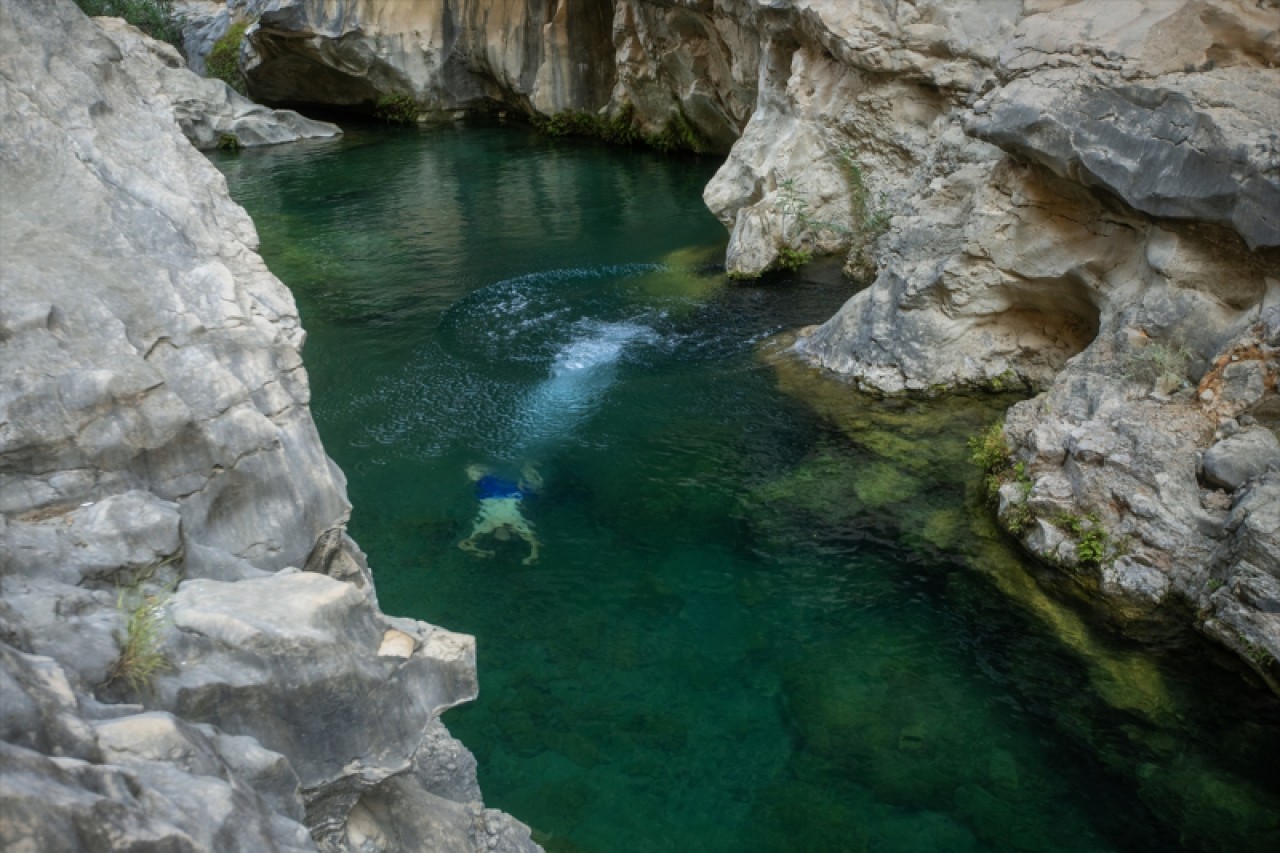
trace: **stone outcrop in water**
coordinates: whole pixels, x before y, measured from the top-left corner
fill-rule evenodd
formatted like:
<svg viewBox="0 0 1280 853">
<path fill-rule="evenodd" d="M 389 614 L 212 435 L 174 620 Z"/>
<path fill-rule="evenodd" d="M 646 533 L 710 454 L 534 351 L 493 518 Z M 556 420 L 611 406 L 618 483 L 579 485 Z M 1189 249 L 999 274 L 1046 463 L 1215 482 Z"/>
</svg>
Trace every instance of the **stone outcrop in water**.
<svg viewBox="0 0 1280 853">
<path fill-rule="evenodd" d="M 172 46 L 149 37 L 120 19 L 102 18 L 97 21 L 101 30 L 117 44 L 129 73 L 147 98 L 168 100 L 181 130 L 197 148 L 235 147 L 240 148 L 277 144 L 305 139 L 336 138 L 342 130 L 334 124 L 308 119 L 291 110 L 273 110 L 250 101 L 221 81 L 199 76 L 187 68 L 180 54 Z"/>
<path fill-rule="evenodd" d="M 443 728 L 438 714 L 477 693 L 472 638 L 380 613 L 362 553 L 344 533 L 348 510 L 343 476 L 326 456 L 309 413 L 307 377 L 299 353 L 304 337 L 291 296 L 257 256 L 254 223 L 228 198 L 222 177 L 182 136 L 176 109 L 132 46 L 158 50 L 116 24 L 91 22 L 69 1 L 0 0 L 0 177 L 6 202 L 0 211 L 4 261 L 0 269 L 0 537 L 0 846 L 8 849 L 282 850 L 535 850 L 526 827 L 480 804 L 473 759 Z"/>
<path fill-rule="evenodd" d="M 1273 535 L 1249 519 L 1270 514 L 1277 497 L 1265 471 L 1275 464 L 1268 439 L 1280 424 L 1276 325 L 1280 318 L 1280 146 L 1280 77 L 1275 4 L 1159 2 L 1112 4 L 1041 4 L 1008 21 L 995 43 L 994 62 L 974 65 L 977 85 L 949 90 L 933 126 L 947 125 L 937 144 L 911 153 L 920 174 L 884 169 L 896 215 L 877 245 L 879 268 L 874 282 L 800 344 L 807 357 L 879 392 L 1030 385 L 1045 392 L 1012 408 L 1004 434 L 1012 461 L 1000 494 L 1000 517 L 1031 551 L 1079 579 L 1131 628 L 1146 632 L 1190 620 L 1241 654 L 1275 688 L 1280 654 L 1280 553 Z"/>
</svg>

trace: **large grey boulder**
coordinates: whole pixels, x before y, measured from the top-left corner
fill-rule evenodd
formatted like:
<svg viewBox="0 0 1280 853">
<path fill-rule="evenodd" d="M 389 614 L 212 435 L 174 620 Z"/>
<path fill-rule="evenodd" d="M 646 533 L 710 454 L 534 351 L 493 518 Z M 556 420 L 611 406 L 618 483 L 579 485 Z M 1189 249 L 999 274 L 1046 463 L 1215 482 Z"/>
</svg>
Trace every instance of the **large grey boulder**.
<svg viewBox="0 0 1280 853">
<path fill-rule="evenodd" d="M 140 707 L 111 708 L 77 696 L 55 660 L 21 653 L 0 643 L 0 678 L 4 699 L 0 721 L 0 844 L 7 850 L 40 850 L 44 851 L 165 849 L 185 851 L 312 851 L 316 849 L 297 805 L 297 782 L 283 756 L 263 750 L 249 739 L 228 738 L 211 729 L 188 725 L 165 713 L 140 713 Z"/>
<path fill-rule="evenodd" d="M 1271 430 L 1261 427 L 1255 427 L 1229 436 L 1217 442 L 1204 453 L 1203 464 L 1205 479 L 1216 485 L 1233 491 L 1273 467 L 1280 467 L 1280 441 Z"/>
<path fill-rule="evenodd" d="M 1280 96 L 1272 69 L 1237 66 L 1200 73 L 1168 75 L 1143 84 L 1107 85 L 1074 72 L 1058 70 L 1017 79 L 977 106 L 968 128 L 977 136 L 1044 165 L 1059 175 L 1110 191 L 1137 210 L 1160 217 L 1212 222 L 1234 228 L 1251 248 L 1280 245 L 1280 149 L 1275 128 L 1280 125 Z"/>
<path fill-rule="evenodd" d="M 91 21 L 71 1 L 0 0 L 0 177 L 5 203 L 0 209 L 0 652 L 0 846 L 7 850 L 343 851 L 368 849 L 369 838 L 396 839 L 401 850 L 454 844 L 456 849 L 536 850 L 526 826 L 480 805 L 473 758 L 439 724 L 440 712 L 476 694 L 472 640 L 420 623 L 380 613 L 363 555 L 344 531 L 349 509 L 342 474 L 326 455 L 310 415 L 300 327 L 291 294 L 257 256 L 254 223 L 227 195 L 222 175 L 185 139 L 171 84 L 193 79 L 171 52 L 116 21 Z M 411 803 L 413 814 L 386 805 Z"/>
</svg>

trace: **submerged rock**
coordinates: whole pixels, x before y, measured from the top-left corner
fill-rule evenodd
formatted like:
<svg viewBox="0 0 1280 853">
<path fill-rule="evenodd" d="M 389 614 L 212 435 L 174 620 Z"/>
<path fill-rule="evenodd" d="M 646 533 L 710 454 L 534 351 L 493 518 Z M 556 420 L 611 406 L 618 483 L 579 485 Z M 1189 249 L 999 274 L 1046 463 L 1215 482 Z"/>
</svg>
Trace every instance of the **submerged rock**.
<svg viewBox="0 0 1280 853">
<path fill-rule="evenodd" d="M 476 695 L 472 639 L 379 612 L 364 556 L 344 532 L 349 511 L 342 474 L 326 456 L 308 409 L 309 388 L 299 353 L 304 337 L 291 294 L 257 256 L 254 223 L 228 198 L 222 176 L 182 137 L 166 87 L 177 57 L 117 22 L 89 20 L 69 1 L 0 0 L 0 125 L 3 256 L 0 273 L 0 580 L 0 845 L 7 849 L 364 850 L 377 839 L 438 849 L 536 850 L 526 827 L 479 804 L 474 761 L 441 727 L 439 713 Z"/>
</svg>

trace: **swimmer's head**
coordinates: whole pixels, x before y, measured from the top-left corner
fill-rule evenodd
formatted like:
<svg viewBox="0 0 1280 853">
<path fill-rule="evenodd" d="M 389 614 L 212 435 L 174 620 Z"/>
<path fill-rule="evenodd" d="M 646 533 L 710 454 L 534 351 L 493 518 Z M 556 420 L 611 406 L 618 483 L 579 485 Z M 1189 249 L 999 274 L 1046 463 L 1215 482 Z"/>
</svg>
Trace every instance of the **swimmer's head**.
<svg viewBox="0 0 1280 853">
<path fill-rule="evenodd" d="M 500 541 L 509 541 L 511 534 L 511 529 L 509 525 L 502 525 L 494 530 L 493 536 Z"/>
<path fill-rule="evenodd" d="M 485 476 L 486 471 L 483 466 L 477 464 L 474 464 L 467 466 L 466 471 L 467 477 L 473 482 L 477 482 Z"/>
</svg>

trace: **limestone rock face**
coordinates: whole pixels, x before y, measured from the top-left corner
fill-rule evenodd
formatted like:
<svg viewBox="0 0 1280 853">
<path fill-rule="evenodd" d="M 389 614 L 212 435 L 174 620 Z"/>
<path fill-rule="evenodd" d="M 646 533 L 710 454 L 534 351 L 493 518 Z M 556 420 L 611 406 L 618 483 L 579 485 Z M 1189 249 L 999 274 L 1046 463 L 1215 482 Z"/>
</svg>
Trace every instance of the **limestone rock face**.
<svg viewBox="0 0 1280 853">
<path fill-rule="evenodd" d="M 1280 245 L 1280 157 L 1273 122 L 1280 110 L 1274 90 L 1275 72 L 1270 68 L 1236 66 L 1209 71 L 1165 75 L 1154 80 L 1112 85 L 1084 78 L 1076 71 L 1058 69 L 1016 79 L 976 107 L 969 129 L 976 135 L 1087 186 L 1097 186 L 1115 194 L 1133 208 L 1154 216 L 1217 223 L 1235 229 L 1251 248 Z"/>
<path fill-rule="evenodd" d="M 251 95 L 267 102 L 315 103 L 370 110 L 384 97 L 412 97 L 423 119 L 449 118 L 476 111 L 509 111 L 530 117 L 572 111 L 620 113 L 625 107 L 640 130 L 657 134 L 673 126 L 698 150 L 728 151 L 755 109 L 762 39 L 757 4 L 743 0 L 652 2 L 645 0 L 534 0 L 530 2 L 411 0 L 362 0 L 339 4 L 302 0 L 229 0 L 224 4 L 187 0 L 177 10 L 185 16 L 186 49 L 191 67 L 199 69 L 217 37 L 226 32 L 232 20 L 250 21 L 241 56 Z"/>
<path fill-rule="evenodd" d="M 607 102 L 614 82 L 613 52 L 610 47 L 611 4 L 590 0 L 535 0 L 529 3 L 470 0 L 459 4 L 432 0 L 360 0 L 339 4 L 294 0 L 233 0 L 228 5 L 233 17 L 257 21 L 248 31 L 244 67 L 251 95 L 261 100 L 305 102 L 370 107 L 383 95 L 410 95 L 426 116 L 448 116 L 458 111 L 497 107 L 549 114 L 569 109 L 598 109 Z"/>
<path fill-rule="evenodd" d="M 1044 390 L 1010 411 L 1004 435 L 1030 483 L 1002 489 L 1000 514 L 1034 553 L 1075 576 L 1129 626 L 1144 632 L 1192 610 L 1202 630 L 1226 643 L 1276 687 L 1280 626 L 1271 619 L 1275 574 L 1271 561 L 1234 557 L 1268 551 L 1268 543 L 1239 508 L 1272 498 L 1267 479 L 1280 412 L 1276 391 L 1280 265 L 1275 224 L 1280 213 L 1280 73 L 1275 66 L 1280 9 L 1275 3 L 1146 0 L 1118 3 L 1085 0 L 990 6 L 983 50 L 949 50 L 945 67 L 900 46 L 925 4 L 900 4 L 875 38 L 865 25 L 857 33 L 879 44 L 839 65 L 887 70 L 850 104 L 847 123 L 872 141 L 854 146 L 872 190 L 883 189 L 893 216 L 872 245 L 877 273 L 832 319 L 800 339 L 800 354 L 877 392 L 934 391 L 958 387 Z M 751 175 L 733 154 L 706 194 L 734 229 L 728 266 L 752 273 L 771 261 L 768 243 L 789 245 L 760 221 L 785 222 L 787 205 L 749 188 Z M 882 92 L 931 75 L 932 110 L 888 118 L 868 108 Z M 941 12 L 979 5 L 954 2 L 931 5 L 938 26 L 928 31 L 935 47 L 978 31 Z M 754 138 L 750 128 L 740 144 L 760 164 L 787 146 L 766 129 Z M 897 141 L 899 158 L 878 158 L 877 135 Z M 845 130 L 825 151 L 857 137 Z M 783 104 L 793 112 L 803 99 L 789 96 Z"/>
<path fill-rule="evenodd" d="M 197 149 L 212 149 L 220 146 L 251 147 L 311 139 L 333 138 L 341 135 L 341 129 L 334 124 L 308 119 L 291 110 L 273 110 L 255 103 L 237 93 L 222 81 L 199 76 L 186 68 L 182 58 L 172 46 L 149 37 L 120 19 L 102 18 L 97 24 L 118 46 L 131 75 L 148 97 L 167 100 L 182 131 Z"/>
<path fill-rule="evenodd" d="M 177 57 L 117 23 L 91 21 L 69 1 L 0 0 L 0 178 L 5 200 L 0 213 L 0 638 L 0 846 L 7 850 L 140 849 L 223 851 L 375 850 L 373 838 L 442 849 L 536 850 L 526 827 L 480 805 L 473 760 L 439 723 L 439 714 L 476 693 L 472 639 L 380 613 L 363 556 L 344 531 L 349 511 L 342 474 L 326 456 L 310 415 L 300 327 L 292 296 L 257 256 L 254 224 L 227 196 L 223 178 L 182 136 L 179 109 L 166 94 Z"/>
</svg>

